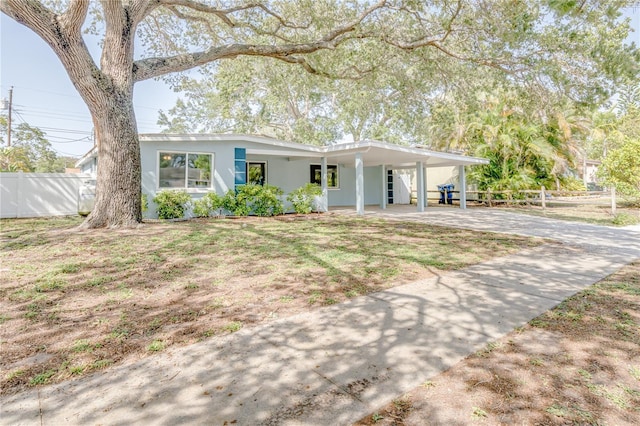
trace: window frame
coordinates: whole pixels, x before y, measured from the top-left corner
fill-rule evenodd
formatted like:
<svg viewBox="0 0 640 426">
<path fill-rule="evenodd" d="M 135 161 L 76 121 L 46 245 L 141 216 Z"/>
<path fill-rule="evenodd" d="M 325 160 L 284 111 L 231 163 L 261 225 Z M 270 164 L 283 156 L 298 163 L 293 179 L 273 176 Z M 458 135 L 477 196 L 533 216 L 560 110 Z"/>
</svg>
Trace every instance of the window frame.
<svg viewBox="0 0 640 426">
<path fill-rule="evenodd" d="M 335 168 L 336 182 L 336 186 L 331 186 L 328 178 L 327 187 L 328 190 L 340 190 L 340 181 L 339 164 L 327 164 L 327 171 L 328 173 L 330 168 Z M 318 163 L 309 163 L 310 170 L 309 168 L 310 177 L 309 182 L 312 183 L 316 183 L 321 186 L 321 182 L 316 182 L 311 179 L 312 170 L 315 168 L 322 170 L 322 165 Z"/>
<path fill-rule="evenodd" d="M 175 190 L 196 193 L 203 192 L 201 193 L 211 192 L 214 188 L 214 171 L 215 153 L 211 152 L 169 150 L 158 150 L 156 157 L 156 184 L 157 190 Z M 161 156 L 164 154 L 177 155 L 185 155 L 185 164 L 184 185 L 180 187 L 164 187 L 160 185 Z M 206 155 L 210 156 L 210 185 L 207 187 L 188 187 L 189 179 L 189 155 Z"/>
<path fill-rule="evenodd" d="M 250 164 L 262 164 L 263 166 L 264 173 L 263 178 L 263 184 L 258 184 L 263 186 L 268 184 L 268 166 L 267 161 L 259 160 L 246 160 L 246 176 L 247 184 L 249 184 L 249 168 Z"/>
</svg>

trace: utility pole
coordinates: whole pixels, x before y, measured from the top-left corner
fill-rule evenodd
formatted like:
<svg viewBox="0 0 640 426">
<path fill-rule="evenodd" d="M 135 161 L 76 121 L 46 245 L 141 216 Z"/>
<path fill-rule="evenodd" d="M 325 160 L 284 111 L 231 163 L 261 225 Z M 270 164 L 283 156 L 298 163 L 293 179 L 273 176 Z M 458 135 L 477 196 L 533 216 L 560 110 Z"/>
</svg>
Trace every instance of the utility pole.
<svg viewBox="0 0 640 426">
<path fill-rule="evenodd" d="M 8 120 L 7 141 L 7 146 L 10 147 L 11 145 L 11 139 L 12 117 L 12 105 L 13 85 L 9 90 L 9 95 L 8 116 Z"/>
</svg>

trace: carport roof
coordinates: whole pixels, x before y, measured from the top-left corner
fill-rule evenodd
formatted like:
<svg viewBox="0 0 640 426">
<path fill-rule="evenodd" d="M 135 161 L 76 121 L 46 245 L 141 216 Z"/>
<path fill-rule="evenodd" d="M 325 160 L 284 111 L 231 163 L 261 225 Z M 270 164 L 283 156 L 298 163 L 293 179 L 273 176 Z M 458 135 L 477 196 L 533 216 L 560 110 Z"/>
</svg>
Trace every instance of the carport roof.
<svg viewBox="0 0 640 426">
<path fill-rule="evenodd" d="M 334 145 L 326 147 L 325 155 L 329 161 L 348 162 L 355 157 L 355 153 L 361 153 L 364 165 L 367 166 L 386 165 L 395 166 L 415 166 L 416 162 L 421 161 L 428 167 L 439 167 L 465 165 L 487 164 L 490 162 L 486 159 L 455 154 L 435 151 L 415 146 L 405 146 L 397 145 L 376 141 L 364 141 L 357 143 L 351 143 Z"/>
</svg>

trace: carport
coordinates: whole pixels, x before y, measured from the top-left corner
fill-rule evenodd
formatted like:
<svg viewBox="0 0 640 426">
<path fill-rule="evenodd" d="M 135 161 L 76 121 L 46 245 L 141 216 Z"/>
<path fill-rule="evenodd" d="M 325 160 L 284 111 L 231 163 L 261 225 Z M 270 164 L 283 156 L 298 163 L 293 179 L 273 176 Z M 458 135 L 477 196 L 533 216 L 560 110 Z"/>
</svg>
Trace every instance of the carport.
<svg viewBox="0 0 640 426">
<path fill-rule="evenodd" d="M 387 171 L 398 168 L 415 168 L 417 179 L 417 211 L 421 212 L 425 210 L 427 203 L 427 195 L 426 168 L 455 166 L 459 167 L 460 209 L 466 209 L 466 196 L 465 192 L 466 184 L 465 166 L 486 164 L 490 163 L 487 159 L 434 151 L 417 146 L 403 146 L 374 141 L 363 141 L 356 143 L 340 144 L 328 146 L 322 159 L 322 185 L 325 195 L 327 188 L 326 170 L 328 161 L 345 164 L 353 164 L 356 172 L 356 212 L 360 215 L 364 215 L 364 190 L 365 186 L 364 167 L 380 167 L 382 172 L 382 179 L 379 183 L 382 194 L 380 208 L 385 209 L 387 204 Z"/>
</svg>

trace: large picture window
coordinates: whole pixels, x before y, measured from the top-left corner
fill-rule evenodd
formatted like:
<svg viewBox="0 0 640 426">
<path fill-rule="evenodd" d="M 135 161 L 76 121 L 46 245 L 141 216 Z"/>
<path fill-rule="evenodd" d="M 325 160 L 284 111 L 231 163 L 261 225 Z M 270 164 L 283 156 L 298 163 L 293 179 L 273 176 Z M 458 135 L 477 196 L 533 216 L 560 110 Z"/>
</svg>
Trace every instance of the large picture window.
<svg viewBox="0 0 640 426">
<path fill-rule="evenodd" d="M 159 152 L 159 188 L 197 188 L 208 189 L 212 187 L 212 177 L 213 154 L 194 153 L 182 152 Z"/>
<path fill-rule="evenodd" d="M 337 165 L 327 165 L 327 180 L 328 188 L 339 188 L 338 169 Z M 321 185 L 321 165 L 313 164 L 310 167 L 310 182 L 316 184 Z"/>
</svg>

